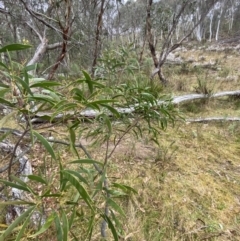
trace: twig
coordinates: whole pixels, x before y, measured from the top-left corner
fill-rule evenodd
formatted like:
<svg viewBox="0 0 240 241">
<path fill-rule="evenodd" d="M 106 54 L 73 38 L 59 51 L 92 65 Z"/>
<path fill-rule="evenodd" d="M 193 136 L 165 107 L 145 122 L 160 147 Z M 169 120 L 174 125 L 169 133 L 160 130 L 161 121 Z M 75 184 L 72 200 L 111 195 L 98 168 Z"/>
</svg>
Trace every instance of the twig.
<svg viewBox="0 0 240 241">
<path fill-rule="evenodd" d="M 9 162 L 8 174 L 8 178 L 10 182 L 11 180 L 11 176 L 10 178 L 11 172 L 11 168 L 13 163 L 14 157 L 14 156 L 16 153 L 16 151 L 21 141 L 27 133 L 29 131 L 28 127 L 29 123 L 27 121 L 27 125 L 26 128 L 15 145 L 13 150 L 13 154 Z"/>
<path fill-rule="evenodd" d="M 28 148 L 15 158 L 14 159 L 12 162 L 12 166 L 21 158 L 29 151 L 30 151 L 31 147 Z M 2 173 L 8 169 L 10 165 L 11 164 L 9 164 L 1 168 L 0 169 L 0 173 Z"/>
</svg>

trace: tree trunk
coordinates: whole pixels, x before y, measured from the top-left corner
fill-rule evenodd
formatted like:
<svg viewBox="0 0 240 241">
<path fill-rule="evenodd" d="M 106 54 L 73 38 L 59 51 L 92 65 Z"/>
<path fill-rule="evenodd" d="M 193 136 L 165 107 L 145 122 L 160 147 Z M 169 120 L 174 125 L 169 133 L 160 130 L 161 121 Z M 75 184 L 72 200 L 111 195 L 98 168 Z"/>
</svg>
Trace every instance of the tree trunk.
<svg viewBox="0 0 240 241">
<path fill-rule="evenodd" d="M 105 0 L 101 0 L 100 13 L 99 11 L 98 18 L 96 31 L 95 40 L 95 47 L 93 55 L 93 59 L 92 68 L 91 73 L 92 71 L 92 77 L 94 74 L 95 68 L 97 64 L 97 59 L 99 55 L 99 53 L 101 42 L 102 25 L 103 20 L 102 20 L 105 8 L 104 3 L 105 5 Z"/>
</svg>

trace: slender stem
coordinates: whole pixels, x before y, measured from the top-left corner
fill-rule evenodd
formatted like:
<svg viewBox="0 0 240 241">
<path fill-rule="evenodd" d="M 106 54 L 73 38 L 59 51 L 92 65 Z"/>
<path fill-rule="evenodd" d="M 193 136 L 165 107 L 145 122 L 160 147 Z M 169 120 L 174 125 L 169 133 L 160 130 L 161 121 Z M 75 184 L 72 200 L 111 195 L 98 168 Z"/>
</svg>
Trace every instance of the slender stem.
<svg viewBox="0 0 240 241">
<path fill-rule="evenodd" d="M 13 152 L 13 153 L 9 162 L 8 174 L 8 178 L 10 182 L 11 180 L 11 169 L 13 164 L 14 158 L 15 155 L 18 147 L 20 143 L 24 137 L 28 132 L 29 131 L 28 126 L 29 128 L 29 122 L 27 122 L 26 128 L 22 134 L 14 147 Z"/>
</svg>

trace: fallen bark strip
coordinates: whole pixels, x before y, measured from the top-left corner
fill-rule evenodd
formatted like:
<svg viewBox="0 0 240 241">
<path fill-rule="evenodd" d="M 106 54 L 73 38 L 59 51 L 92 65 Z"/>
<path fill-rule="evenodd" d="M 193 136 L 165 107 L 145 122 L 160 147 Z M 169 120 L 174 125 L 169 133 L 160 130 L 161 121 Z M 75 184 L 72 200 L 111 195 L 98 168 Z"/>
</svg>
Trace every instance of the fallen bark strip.
<svg viewBox="0 0 240 241">
<path fill-rule="evenodd" d="M 172 103 L 177 104 L 179 104 L 183 102 L 196 100 L 201 99 L 215 98 L 227 96 L 240 96 L 240 90 L 235 90 L 237 91 L 229 91 L 219 92 L 215 94 L 210 95 L 200 94 L 191 94 L 180 96 L 174 97 L 172 101 Z"/>
<path fill-rule="evenodd" d="M 240 121 L 240 118 L 238 117 L 206 117 L 208 118 L 204 118 L 188 119 L 184 120 L 188 123 L 188 122 L 193 123 L 197 123 L 212 122 L 222 122 L 229 121 L 231 122 L 236 121 Z"/>
<path fill-rule="evenodd" d="M 240 96 L 240 90 L 235 90 L 237 91 L 229 91 L 219 92 L 210 96 L 205 94 L 190 94 L 179 96 L 173 97 L 171 101 L 174 104 L 180 104 L 184 102 L 187 102 L 202 99 L 209 99 L 222 97 L 229 96 Z M 79 117 L 92 118 L 94 118 L 101 112 L 90 109 L 85 109 L 87 110 L 84 110 L 79 113 L 77 113 L 73 111 L 66 112 L 65 114 L 59 114 L 54 117 L 53 121 L 58 121 L 62 119 L 64 119 L 64 117 L 71 116 L 75 115 Z M 52 114 L 51 112 L 38 112 L 35 116 L 31 121 L 33 123 L 39 123 L 46 121 L 46 117 L 50 118 Z M 130 114 L 135 112 L 138 106 L 137 104 L 126 108 L 122 107 L 121 108 L 117 107 L 116 110 L 121 114 Z M 166 104 L 169 102 L 167 101 L 159 100 L 157 104 L 159 105 Z"/>
</svg>

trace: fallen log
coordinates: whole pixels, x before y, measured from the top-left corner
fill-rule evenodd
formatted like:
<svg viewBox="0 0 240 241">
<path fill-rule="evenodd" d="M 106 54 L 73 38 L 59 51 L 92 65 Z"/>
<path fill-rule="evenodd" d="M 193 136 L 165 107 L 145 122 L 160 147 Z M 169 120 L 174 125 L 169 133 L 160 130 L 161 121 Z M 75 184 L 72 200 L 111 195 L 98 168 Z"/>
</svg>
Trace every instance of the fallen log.
<svg viewBox="0 0 240 241">
<path fill-rule="evenodd" d="M 238 117 L 210 117 L 204 118 L 200 117 L 200 118 L 191 119 L 187 119 L 185 120 L 187 124 L 188 123 L 199 123 L 214 122 L 222 122 L 229 121 L 231 122 L 236 121 L 240 121 L 240 118 Z"/>
<path fill-rule="evenodd" d="M 237 91 L 229 91 L 219 92 L 211 95 L 201 94 L 189 94 L 180 96 L 176 96 L 169 99 L 171 100 L 169 101 L 158 100 L 157 105 L 161 105 L 169 103 L 169 102 L 175 104 L 180 104 L 186 102 L 193 101 L 201 99 L 209 99 L 222 97 L 229 96 L 240 96 L 240 90 L 235 90 Z M 72 116 L 74 115 L 79 117 L 90 118 L 88 119 L 95 118 L 98 114 L 99 116 L 100 112 L 95 110 L 90 109 L 86 109 L 78 113 L 71 111 L 61 114 L 56 115 L 53 120 L 54 121 L 58 121 L 67 117 L 68 116 Z M 45 122 L 46 120 L 51 118 L 52 113 L 50 112 L 38 112 L 35 116 L 31 121 L 33 123 L 38 123 Z M 116 107 L 116 110 L 121 114 L 130 114 L 136 112 L 136 110 L 138 106 L 138 104 L 129 107 L 123 108 L 125 107 Z M 110 112 L 109 115 L 111 115 Z"/>
</svg>

